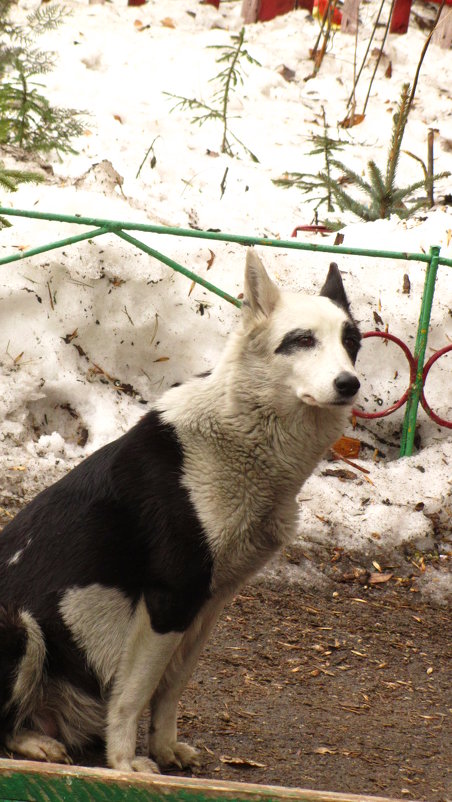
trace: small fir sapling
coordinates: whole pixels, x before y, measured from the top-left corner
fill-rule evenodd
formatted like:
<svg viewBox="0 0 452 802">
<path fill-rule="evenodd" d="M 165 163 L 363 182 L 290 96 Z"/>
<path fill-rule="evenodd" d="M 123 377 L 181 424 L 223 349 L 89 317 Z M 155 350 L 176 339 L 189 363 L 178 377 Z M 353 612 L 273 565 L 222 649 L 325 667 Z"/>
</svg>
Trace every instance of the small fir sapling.
<svg viewBox="0 0 452 802">
<path fill-rule="evenodd" d="M 429 192 L 434 181 L 448 176 L 451 173 L 446 172 L 431 176 L 425 175 L 423 179 L 403 187 L 396 187 L 396 176 L 401 152 L 401 148 L 410 109 L 410 84 L 404 84 L 396 113 L 393 118 L 393 126 L 385 173 L 377 165 L 372 159 L 368 163 L 368 172 L 369 180 L 367 181 L 340 161 L 332 159 L 331 164 L 339 170 L 351 186 L 359 188 L 368 198 L 367 202 L 362 201 L 351 195 L 337 179 L 333 181 L 326 173 L 321 174 L 325 184 L 330 186 L 334 198 L 341 211 L 350 210 L 364 221 L 371 221 L 382 218 L 389 218 L 393 213 L 402 219 L 410 218 L 416 211 L 429 205 Z M 417 191 L 424 188 L 426 195 L 419 197 Z"/>
<path fill-rule="evenodd" d="M 324 172 L 310 173 L 288 172 L 279 178 L 273 180 L 273 184 L 287 188 L 296 186 L 306 195 L 310 195 L 310 200 L 317 202 L 314 208 L 317 218 L 317 211 L 321 205 L 326 204 L 328 212 L 334 212 L 333 197 L 331 186 L 332 176 L 331 178 L 332 163 L 335 151 L 342 151 L 348 142 L 330 137 L 324 107 L 322 107 L 323 125 L 323 134 L 312 134 L 311 140 L 314 148 L 307 153 L 312 156 L 323 155 L 325 165 Z M 323 177 L 324 173 L 328 178 L 326 183 Z"/>
<path fill-rule="evenodd" d="M 69 12 L 63 7 L 52 5 L 39 8 L 27 16 L 25 24 L 14 22 L 11 18 L 12 0 L 0 0 L 0 144 L 13 144 L 31 152 L 47 152 L 54 149 L 58 152 L 75 152 L 70 143 L 72 138 L 81 135 L 84 129 L 78 117 L 83 113 L 72 109 L 52 106 L 41 91 L 43 85 L 34 80 L 36 76 L 43 75 L 52 70 L 55 63 L 54 54 L 35 47 L 35 39 L 44 32 L 57 28 Z"/>
<path fill-rule="evenodd" d="M 368 178 L 364 178 L 342 162 L 330 155 L 333 151 L 345 146 L 346 142 L 330 140 L 325 133 L 324 142 L 328 154 L 326 169 L 314 175 L 288 173 L 286 178 L 276 179 L 275 183 L 282 186 L 298 186 L 306 193 L 320 190 L 324 191 L 316 208 L 322 203 L 328 203 L 329 212 L 335 204 L 341 212 L 350 211 L 363 221 L 372 221 L 382 218 L 388 218 L 393 214 L 403 219 L 407 219 L 420 209 L 429 205 L 429 197 L 434 181 L 451 175 L 447 172 L 431 176 L 425 173 L 424 178 L 407 186 L 397 188 L 396 175 L 401 152 L 401 147 L 410 109 L 411 97 L 409 84 L 404 84 L 397 110 L 394 115 L 391 141 L 388 154 L 385 172 L 380 169 L 374 160 L 368 161 Z M 333 221 L 325 220 L 325 224 L 332 230 L 336 230 L 345 224 L 341 221 Z M 321 144 L 322 137 L 312 138 L 317 147 Z M 356 195 L 345 189 L 346 185 L 360 192 Z M 420 189 L 425 189 L 426 195 L 419 197 L 417 193 Z"/>
<path fill-rule="evenodd" d="M 220 51 L 216 63 L 225 67 L 208 82 L 216 84 L 219 88 L 213 94 L 211 103 L 205 103 L 195 98 L 189 98 L 165 92 L 166 95 L 178 101 L 170 111 L 177 109 L 195 111 L 192 122 L 201 125 L 212 120 L 218 120 L 222 126 L 222 133 L 221 152 L 232 157 L 236 155 L 233 149 L 233 141 L 255 162 L 259 161 L 257 157 L 239 138 L 230 128 L 230 120 L 229 105 L 232 93 L 240 85 L 244 83 L 242 62 L 246 61 L 250 64 L 261 66 L 259 62 L 251 56 L 244 46 L 244 38 L 245 31 L 243 27 L 239 34 L 231 37 L 233 45 L 213 45 L 208 48 Z"/>
</svg>

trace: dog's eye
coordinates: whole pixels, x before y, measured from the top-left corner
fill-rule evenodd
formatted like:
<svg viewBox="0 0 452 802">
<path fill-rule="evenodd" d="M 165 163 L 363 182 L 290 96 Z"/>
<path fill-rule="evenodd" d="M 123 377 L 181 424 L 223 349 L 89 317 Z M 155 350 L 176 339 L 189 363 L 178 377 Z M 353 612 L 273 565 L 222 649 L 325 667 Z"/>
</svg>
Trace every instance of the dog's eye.
<svg viewBox="0 0 452 802">
<path fill-rule="evenodd" d="M 316 342 L 315 337 L 310 334 L 306 334 L 298 337 L 295 342 L 296 345 L 302 348 L 311 348 L 315 346 Z"/>
<path fill-rule="evenodd" d="M 314 347 L 316 344 L 316 339 L 312 331 L 296 329 L 287 333 L 278 347 L 274 352 L 285 355 L 288 355 L 300 349 L 300 348 L 307 349 Z"/>
</svg>

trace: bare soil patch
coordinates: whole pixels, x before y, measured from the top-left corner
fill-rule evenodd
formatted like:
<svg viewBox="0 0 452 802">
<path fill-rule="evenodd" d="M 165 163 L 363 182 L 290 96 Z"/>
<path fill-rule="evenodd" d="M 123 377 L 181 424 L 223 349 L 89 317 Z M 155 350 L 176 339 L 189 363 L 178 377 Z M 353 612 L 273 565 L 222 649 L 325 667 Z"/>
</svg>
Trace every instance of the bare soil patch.
<svg viewBox="0 0 452 802">
<path fill-rule="evenodd" d="M 420 590 L 426 558 L 418 555 L 403 559 L 390 578 L 383 567 L 383 581 L 378 582 L 378 571 L 362 569 L 358 561 L 336 550 L 309 558 L 311 574 L 321 578 L 314 589 L 302 569 L 298 582 L 286 581 L 291 568 L 299 569 L 303 552 L 295 548 L 285 554 L 278 570 L 245 587 L 225 611 L 205 650 L 180 705 L 179 736 L 199 748 L 203 764 L 194 774 L 201 777 L 441 802 L 452 800 L 452 686 L 451 609 L 444 597 L 441 604 Z M 440 565 L 438 560 L 428 567 L 442 583 L 450 580 L 450 557 Z M 100 747 L 77 759 L 83 765 L 105 765 Z M 140 723 L 139 752 L 146 754 L 147 719 Z M 191 774 L 174 770 L 170 774 Z"/>
<path fill-rule="evenodd" d="M 200 748 L 204 760 L 199 776 L 253 782 L 443 802 L 452 797 L 452 686 L 451 681 L 450 610 L 435 607 L 401 584 L 385 589 L 341 587 L 337 596 L 310 593 L 300 588 L 267 583 L 248 587 L 231 603 L 201 658 L 198 668 L 181 704 L 180 735 Z"/>
</svg>

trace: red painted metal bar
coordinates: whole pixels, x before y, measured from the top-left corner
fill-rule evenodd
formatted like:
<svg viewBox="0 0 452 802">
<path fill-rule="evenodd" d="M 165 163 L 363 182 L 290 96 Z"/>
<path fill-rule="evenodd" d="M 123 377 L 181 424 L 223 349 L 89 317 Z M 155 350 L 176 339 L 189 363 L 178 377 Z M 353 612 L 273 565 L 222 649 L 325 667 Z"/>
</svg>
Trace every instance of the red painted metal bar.
<svg viewBox="0 0 452 802">
<path fill-rule="evenodd" d="M 382 338 L 386 342 L 390 341 L 395 343 L 401 348 L 405 355 L 409 364 L 410 376 L 409 385 L 399 400 L 395 403 L 386 409 L 371 413 L 356 409 L 353 409 L 353 414 L 357 417 L 368 419 L 375 419 L 385 417 L 391 414 L 405 404 L 408 398 L 416 378 L 416 361 L 414 357 L 406 344 L 397 337 L 387 332 L 371 331 L 363 334 L 363 339 L 371 337 L 377 337 Z"/>
<path fill-rule="evenodd" d="M 445 420 L 436 414 L 430 407 L 425 397 L 425 383 L 429 372 L 434 363 L 442 356 L 448 352 L 452 351 L 452 344 L 451 344 L 438 350 L 424 365 L 422 381 L 423 383 L 423 388 L 421 396 L 421 404 L 423 408 L 429 416 L 432 419 L 440 425 L 447 428 L 452 428 L 452 421 Z"/>
</svg>

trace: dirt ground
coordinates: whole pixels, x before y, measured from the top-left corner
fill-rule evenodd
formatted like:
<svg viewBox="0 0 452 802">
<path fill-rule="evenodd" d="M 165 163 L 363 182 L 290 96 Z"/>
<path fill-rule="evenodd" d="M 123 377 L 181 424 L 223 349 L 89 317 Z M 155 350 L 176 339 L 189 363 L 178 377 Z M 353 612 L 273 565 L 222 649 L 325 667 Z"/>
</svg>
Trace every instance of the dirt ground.
<svg viewBox="0 0 452 802">
<path fill-rule="evenodd" d="M 179 736 L 199 748 L 203 763 L 194 776 L 438 802 L 452 801 L 452 614 L 450 606 L 433 601 L 419 590 L 425 570 L 436 572 L 440 580 L 450 576 L 450 561 L 426 565 L 424 556 L 410 557 L 390 573 L 375 564 L 370 572 L 338 550 L 315 557 L 315 570 L 326 580 L 314 589 L 307 580 L 291 584 L 280 578 L 287 575 L 288 564 L 297 567 L 306 557 L 295 547 L 284 555 L 279 572 L 269 574 L 243 589 L 225 611 L 204 652 L 180 706 Z M 87 765 L 103 765 L 103 752 L 93 750 L 78 762 Z M 146 721 L 140 723 L 139 752 L 146 754 Z M 192 773 L 171 771 L 180 776 Z"/>
<path fill-rule="evenodd" d="M 384 588 L 343 585 L 327 596 L 269 582 L 246 588 L 226 611 L 203 656 L 181 706 L 180 735 L 201 749 L 204 761 L 199 776 L 244 781 L 442 802 L 452 798 L 452 669 L 450 642 L 451 611 L 421 602 L 406 584 L 386 583 Z"/>
</svg>

